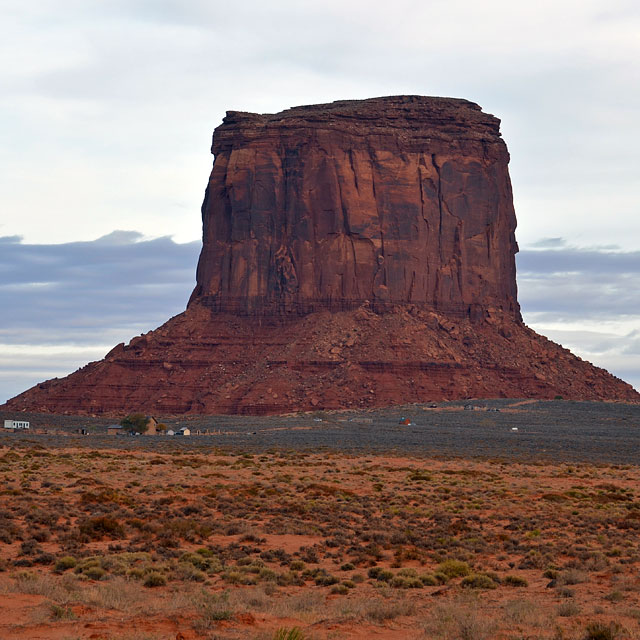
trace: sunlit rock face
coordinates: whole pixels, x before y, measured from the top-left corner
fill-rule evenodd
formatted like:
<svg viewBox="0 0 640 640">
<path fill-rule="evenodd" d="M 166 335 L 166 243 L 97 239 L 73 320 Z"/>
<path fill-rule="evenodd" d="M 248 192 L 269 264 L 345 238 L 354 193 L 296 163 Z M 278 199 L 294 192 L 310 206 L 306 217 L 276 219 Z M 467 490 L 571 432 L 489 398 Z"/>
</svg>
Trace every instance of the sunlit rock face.
<svg viewBox="0 0 640 640">
<path fill-rule="evenodd" d="M 522 323 L 516 294 L 514 233 L 516 222 L 507 167 L 509 156 L 499 132 L 499 120 L 463 99 L 398 96 L 300 107 L 269 115 L 229 112 L 213 138 L 214 163 L 203 205 L 203 247 L 197 270 L 197 283 L 186 310 L 155 330 L 113 348 L 102 361 L 90 363 L 69 376 L 44 382 L 8 401 L 4 410 L 119 416 L 136 410 L 152 414 L 259 414 L 325 409 L 368 408 L 425 401 L 496 397 L 639 401 L 640 395 L 627 384 L 530 330 Z"/>
</svg>

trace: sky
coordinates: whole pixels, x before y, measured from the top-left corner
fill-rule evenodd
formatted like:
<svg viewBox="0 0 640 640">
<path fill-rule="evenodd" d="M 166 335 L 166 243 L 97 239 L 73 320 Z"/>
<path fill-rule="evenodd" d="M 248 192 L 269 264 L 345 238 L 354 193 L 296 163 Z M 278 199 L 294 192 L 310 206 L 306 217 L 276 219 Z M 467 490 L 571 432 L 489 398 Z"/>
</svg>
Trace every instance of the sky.
<svg viewBox="0 0 640 640">
<path fill-rule="evenodd" d="M 46 378 L 64 375 L 106 353 L 115 344 L 154 328 L 183 309 L 194 284 L 201 234 L 200 207 L 211 166 L 210 137 L 227 110 L 274 112 L 297 105 L 398 94 L 438 95 L 468 98 L 502 120 L 502 132 L 511 153 L 510 167 L 517 218 L 519 298 L 526 324 L 640 388 L 640 10 L 637 0 L 540 0 L 534 4 L 500 0 L 396 0 L 392 3 L 351 0 L 315 2 L 279 0 L 234 3 L 206 0 L 0 0 L 0 303 L 4 311 L 0 329 L 0 402 Z"/>
</svg>

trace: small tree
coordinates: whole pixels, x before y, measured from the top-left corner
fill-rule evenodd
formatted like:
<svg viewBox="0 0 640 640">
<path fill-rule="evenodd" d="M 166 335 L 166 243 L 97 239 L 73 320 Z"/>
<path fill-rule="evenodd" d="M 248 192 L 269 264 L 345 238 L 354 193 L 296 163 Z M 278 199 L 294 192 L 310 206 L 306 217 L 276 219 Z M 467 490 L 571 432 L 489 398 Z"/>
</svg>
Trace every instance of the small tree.
<svg viewBox="0 0 640 640">
<path fill-rule="evenodd" d="M 140 413 L 133 413 L 128 415 L 120 421 L 120 425 L 125 428 L 134 430 L 140 433 L 146 432 L 148 426 L 148 422 L 147 418 L 144 414 Z"/>
</svg>

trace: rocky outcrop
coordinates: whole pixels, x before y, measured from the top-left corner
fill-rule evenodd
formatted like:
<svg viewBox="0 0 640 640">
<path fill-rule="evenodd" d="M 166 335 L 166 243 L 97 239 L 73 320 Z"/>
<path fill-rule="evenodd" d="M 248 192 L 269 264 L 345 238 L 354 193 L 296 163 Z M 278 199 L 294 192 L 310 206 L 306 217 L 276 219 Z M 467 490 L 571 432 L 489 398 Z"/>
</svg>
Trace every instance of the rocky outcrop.
<svg viewBox="0 0 640 640">
<path fill-rule="evenodd" d="M 7 402 L 5 409 L 58 413 L 119 414 L 135 410 L 158 414 L 273 413 L 301 410 L 375 407 L 402 403 L 473 397 L 513 397 L 640 401 L 640 395 L 627 384 L 531 331 L 522 322 L 516 297 L 514 229 L 516 225 L 507 166 L 509 155 L 499 133 L 499 121 L 472 103 L 455 99 L 402 96 L 301 107 L 270 115 L 229 112 L 213 138 L 214 165 L 202 209 L 204 234 L 196 285 L 186 311 L 156 330 L 114 348 L 102 361 L 89 364 L 66 378 L 46 381 Z"/>
<path fill-rule="evenodd" d="M 515 280 L 516 224 L 507 165 L 510 157 L 499 132 L 499 120 L 482 112 L 479 106 L 464 100 L 401 96 L 294 108 L 271 116 L 230 111 L 213 136 L 214 165 L 203 206 L 203 247 L 197 272 L 197 285 L 191 299 L 218 311 L 255 315 L 349 310 L 366 303 L 381 312 L 397 304 L 411 304 L 456 316 L 479 316 L 490 310 L 500 310 L 519 318 Z"/>
</svg>

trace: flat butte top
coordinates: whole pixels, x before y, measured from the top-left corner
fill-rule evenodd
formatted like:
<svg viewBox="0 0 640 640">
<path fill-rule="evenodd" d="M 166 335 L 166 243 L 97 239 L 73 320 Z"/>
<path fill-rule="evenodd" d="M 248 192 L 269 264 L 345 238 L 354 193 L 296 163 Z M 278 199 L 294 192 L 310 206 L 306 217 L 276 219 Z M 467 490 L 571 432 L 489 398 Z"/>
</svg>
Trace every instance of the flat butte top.
<svg viewBox="0 0 640 640">
<path fill-rule="evenodd" d="M 212 150 L 214 154 L 233 146 L 237 147 L 261 137 L 267 138 L 288 133 L 294 134 L 302 129 L 330 131 L 339 134 L 346 134 L 355 138 L 392 137 L 402 146 L 409 148 L 428 146 L 431 140 L 446 141 L 457 141 L 470 140 L 504 145 L 499 132 L 500 120 L 491 114 L 484 113 L 479 105 L 465 99 L 408 95 L 382 97 L 360 100 L 344 100 L 323 104 L 298 106 L 273 114 L 261 114 L 238 111 L 227 111 L 223 124 L 215 129 Z"/>
</svg>

